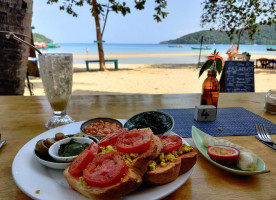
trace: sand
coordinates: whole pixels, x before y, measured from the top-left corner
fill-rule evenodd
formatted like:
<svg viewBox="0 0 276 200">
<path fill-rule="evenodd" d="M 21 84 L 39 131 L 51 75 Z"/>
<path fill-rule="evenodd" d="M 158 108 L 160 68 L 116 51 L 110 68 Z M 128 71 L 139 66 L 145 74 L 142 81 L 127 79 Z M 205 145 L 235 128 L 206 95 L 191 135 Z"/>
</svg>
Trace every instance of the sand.
<svg viewBox="0 0 276 200">
<path fill-rule="evenodd" d="M 119 64 L 119 70 L 115 71 L 113 63 L 111 64 L 107 64 L 108 71 L 106 72 L 98 71 L 98 64 L 91 64 L 89 69 L 93 71 L 86 72 L 85 64 L 74 64 L 73 85 L 72 95 L 88 95 L 95 94 L 99 95 L 106 94 L 166 94 L 189 93 L 201 93 L 202 88 L 202 84 L 207 75 L 206 72 L 198 79 L 199 68 L 195 65 L 189 64 Z M 270 89 L 276 89 L 276 69 L 255 69 L 255 92 L 266 92 Z M 40 77 L 30 77 L 30 80 L 33 86 L 33 92 L 35 96 L 45 95 Z M 26 88 L 24 96 L 30 96 L 28 89 Z"/>
</svg>

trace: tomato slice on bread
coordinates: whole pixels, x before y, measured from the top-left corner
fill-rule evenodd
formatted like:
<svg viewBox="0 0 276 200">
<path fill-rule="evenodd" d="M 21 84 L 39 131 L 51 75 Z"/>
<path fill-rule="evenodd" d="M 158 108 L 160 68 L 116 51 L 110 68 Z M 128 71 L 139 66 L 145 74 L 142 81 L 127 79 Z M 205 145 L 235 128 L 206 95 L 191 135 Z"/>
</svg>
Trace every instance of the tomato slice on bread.
<svg viewBox="0 0 276 200">
<path fill-rule="evenodd" d="M 131 130 L 119 136 L 116 145 L 118 151 L 124 153 L 140 153 L 146 151 L 150 146 L 151 142 L 151 138 L 149 134 L 145 131 L 141 130 Z"/>
<path fill-rule="evenodd" d="M 105 146 L 112 145 L 116 143 L 119 136 L 122 134 L 126 133 L 128 130 L 124 128 L 125 129 L 120 129 L 114 133 L 109 135 L 108 135 L 99 141 L 98 144 L 100 146 Z"/>
<path fill-rule="evenodd" d="M 69 167 L 69 173 L 73 176 L 78 175 L 81 171 L 85 169 L 87 165 L 91 162 L 96 155 L 97 155 L 98 151 L 99 148 L 97 143 L 93 142 L 84 150 L 84 151 L 77 156 Z"/>
<path fill-rule="evenodd" d="M 111 152 L 104 154 L 100 154 L 95 157 L 92 162 L 88 164 L 88 166 L 84 169 L 83 174 L 84 180 L 88 183 L 93 186 L 102 187 L 106 187 L 111 185 L 119 181 L 126 171 L 127 167 L 127 166 L 121 155 L 117 153 L 113 152 Z"/>
<path fill-rule="evenodd" d="M 161 138 L 163 144 L 163 148 L 162 152 L 167 153 L 169 153 L 180 148 L 182 145 L 182 141 L 181 137 L 180 137 L 177 135 L 158 135 L 159 138 Z"/>
</svg>

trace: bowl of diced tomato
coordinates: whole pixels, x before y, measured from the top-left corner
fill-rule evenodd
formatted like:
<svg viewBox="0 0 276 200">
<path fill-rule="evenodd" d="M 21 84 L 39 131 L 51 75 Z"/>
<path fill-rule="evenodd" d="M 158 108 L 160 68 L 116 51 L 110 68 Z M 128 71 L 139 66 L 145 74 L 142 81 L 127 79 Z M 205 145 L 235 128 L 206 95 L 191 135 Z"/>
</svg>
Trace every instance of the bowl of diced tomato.
<svg viewBox="0 0 276 200">
<path fill-rule="evenodd" d="M 80 128 L 83 133 L 89 135 L 93 136 L 100 140 L 106 136 L 116 132 L 118 130 L 122 128 L 123 126 L 121 122 L 115 119 L 111 118 L 95 118 L 87 120 L 83 123 L 82 124 Z"/>
</svg>

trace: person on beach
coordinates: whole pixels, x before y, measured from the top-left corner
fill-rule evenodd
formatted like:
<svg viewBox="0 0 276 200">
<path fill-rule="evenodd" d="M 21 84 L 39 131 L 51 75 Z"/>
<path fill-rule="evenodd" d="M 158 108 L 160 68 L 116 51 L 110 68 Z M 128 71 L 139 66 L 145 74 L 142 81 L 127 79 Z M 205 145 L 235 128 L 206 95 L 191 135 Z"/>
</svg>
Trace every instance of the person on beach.
<svg viewBox="0 0 276 200">
<path fill-rule="evenodd" d="M 238 54 L 238 52 L 237 47 L 233 44 L 231 44 L 231 45 L 227 51 L 226 53 L 228 56 L 228 60 L 231 61 L 233 60 L 233 56 Z"/>
<path fill-rule="evenodd" d="M 86 48 L 86 54 L 88 54 L 88 48 Z"/>
</svg>

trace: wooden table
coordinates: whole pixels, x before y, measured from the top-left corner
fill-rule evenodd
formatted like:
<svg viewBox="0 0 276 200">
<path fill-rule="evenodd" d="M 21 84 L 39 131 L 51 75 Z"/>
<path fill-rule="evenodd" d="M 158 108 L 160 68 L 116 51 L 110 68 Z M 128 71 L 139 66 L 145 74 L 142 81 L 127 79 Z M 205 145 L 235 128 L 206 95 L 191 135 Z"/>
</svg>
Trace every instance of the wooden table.
<svg viewBox="0 0 276 200">
<path fill-rule="evenodd" d="M 185 184 L 165 199 L 235 199 L 256 199 L 269 200 L 276 199 L 276 151 L 259 142 L 254 136 L 232 136 L 224 138 L 241 145 L 252 150 L 262 158 L 271 172 L 267 174 L 252 176 L 239 176 L 226 173 L 213 165 L 199 154 L 197 163 L 191 176 Z M 19 200 L 31 199 L 18 188 L 13 180 L 11 170 L 12 163 L 15 156 L 25 143 L 46 130 L 44 124 L 52 115 L 51 109 L 45 97 L 0 96 L 0 131 L 2 134 L 2 138 L 8 141 L 0 151 L 0 199 L 21 199 Z M 99 117 L 108 117 L 126 119 L 140 112 L 144 111 L 171 108 L 192 108 L 199 104 L 200 98 L 200 94 L 180 94 L 178 95 L 113 95 L 91 96 L 72 96 L 68 110 L 68 114 L 78 121 L 86 120 L 90 118 Z M 263 108 L 265 93 L 221 93 L 219 99 L 219 107 L 243 107 L 275 123 L 276 123 L 276 116 L 264 112 Z M 194 147 L 193 140 L 189 137 L 187 141 Z M 276 140 L 276 135 L 272 135 L 272 139 Z"/>
</svg>

